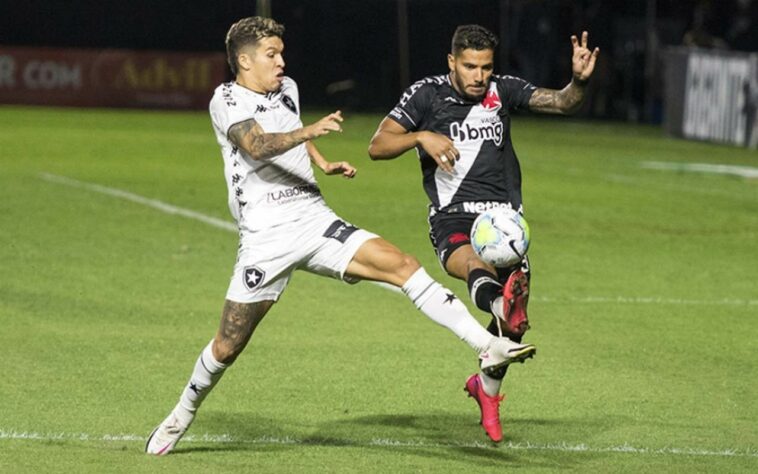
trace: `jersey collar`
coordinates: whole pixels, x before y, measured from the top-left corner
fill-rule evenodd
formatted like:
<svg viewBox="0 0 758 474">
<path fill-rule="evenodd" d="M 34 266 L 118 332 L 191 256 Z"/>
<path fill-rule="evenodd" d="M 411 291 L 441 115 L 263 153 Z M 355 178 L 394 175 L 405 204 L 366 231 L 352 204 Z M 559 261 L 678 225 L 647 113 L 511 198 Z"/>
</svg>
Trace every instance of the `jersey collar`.
<svg viewBox="0 0 758 474">
<path fill-rule="evenodd" d="M 233 80 L 231 84 L 243 93 L 256 97 L 263 97 L 269 100 L 273 99 L 281 92 L 281 88 L 277 91 L 266 93 L 261 93 L 248 88 L 240 84 Z"/>
</svg>

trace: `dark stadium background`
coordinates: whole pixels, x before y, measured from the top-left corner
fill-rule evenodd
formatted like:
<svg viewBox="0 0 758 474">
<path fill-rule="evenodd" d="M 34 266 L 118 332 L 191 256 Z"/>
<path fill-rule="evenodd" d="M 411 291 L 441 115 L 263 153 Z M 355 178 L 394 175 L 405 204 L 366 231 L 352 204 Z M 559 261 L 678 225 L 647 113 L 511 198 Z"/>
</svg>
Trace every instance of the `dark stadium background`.
<svg viewBox="0 0 758 474">
<path fill-rule="evenodd" d="M 362 111 L 382 111 L 390 107 L 407 84 L 426 75 L 444 72 L 451 34 L 457 24 L 480 23 L 498 33 L 502 41 L 497 71 L 524 77 L 540 86 L 561 87 L 570 79 L 570 35 L 585 29 L 590 32 L 590 44 L 601 48 L 602 54 L 594 77 L 592 94 L 581 115 L 656 123 L 661 121 L 661 69 L 658 52 L 667 46 L 681 44 L 686 31 L 695 29 L 696 11 L 705 21 L 699 31 L 706 42 L 712 37 L 722 39 L 730 50 L 758 51 L 758 1 L 722 0 L 718 1 L 678 0 L 543 0 L 270 0 L 180 1 L 176 0 L 119 2 L 87 0 L 63 1 L 0 1 L 0 45 L 184 51 L 223 51 L 224 33 L 235 19 L 255 14 L 259 4 L 268 5 L 274 18 L 285 24 L 287 73 L 299 81 L 305 105 L 320 107 L 336 105 Z M 402 16 L 407 20 L 408 29 L 399 28 Z M 407 50 L 398 46 L 407 40 Z"/>
</svg>

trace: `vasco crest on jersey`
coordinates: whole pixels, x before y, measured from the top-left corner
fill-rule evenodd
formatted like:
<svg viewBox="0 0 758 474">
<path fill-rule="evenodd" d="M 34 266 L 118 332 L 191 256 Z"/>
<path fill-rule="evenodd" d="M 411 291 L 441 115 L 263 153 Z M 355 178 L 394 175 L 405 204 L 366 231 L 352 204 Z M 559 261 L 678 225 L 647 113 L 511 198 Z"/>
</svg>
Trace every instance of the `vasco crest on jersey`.
<svg viewBox="0 0 758 474">
<path fill-rule="evenodd" d="M 502 107 L 502 103 L 497 90 L 497 86 L 494 81 L 490 83 L 489 89 L 485 97 L 482 101 L 481 104 L 484 109 L 491 111 L 497 111 Z"/>
</svg>

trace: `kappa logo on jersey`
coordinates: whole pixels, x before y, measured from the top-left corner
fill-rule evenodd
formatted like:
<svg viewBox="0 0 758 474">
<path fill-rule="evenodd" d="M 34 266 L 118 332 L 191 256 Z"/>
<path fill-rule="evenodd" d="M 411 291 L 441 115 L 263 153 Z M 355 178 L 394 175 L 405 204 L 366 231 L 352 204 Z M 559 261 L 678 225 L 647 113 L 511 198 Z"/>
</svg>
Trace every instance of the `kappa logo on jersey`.
<svg viewBox="0 0 758 474">
<path fill-rule="evenodd" d="M 497 92 L 496 86 L 490 88 L 482 102 L 483 107 L 488 110 L 494 110 L 499 109 L 502 105 L 500 98 Z"/>
<path fill-rule="evenodd" d="M 333 222 L 322 236 L 335 239 L 343 243 L 347 242 L 346 241 L 358 228 L 338 219 Z"/>
<path fill-rule="evenodd" d="M 261 284 L 265 278 L 265 272 L 258 268 L 254 266 L 249 266 L 244 269 L 242 274 L 244 287 L 245 286 L 248 290 L 252 290 L 261 285 Z"/>
<path fill-rule="evenodd" d="M 294 100 L 285 94 L 282 94 L 281 101 L 289 110 L 295 114 L 297 114 L 297 109 Z"/>
<path fill-rule="evenodd" d="M 449 128 L 450 138 L 455 142 L 461 143 L 472 141 L 483 141 L 492 140 L 498 147 L 502 143 L 503 137 L 503 123 L 497 115 L 481 118 L 478 125 L 467 122 L 462 123 L 452 122 Z"/>
<path fill-rule="evenodd" d="M 440 75 L 425 78 L 420 80 L 413 84 L 404 92 L 399 101 L 398 105 L 401 107 L 405 106 L 408 102 L 419 89 L 423 86 L 427 84 L 444 84 L 447 80 L 447 75 Z"/>
<path fill-rule="evenodd" d="M 227 106 L 232 107 L 237 105 L 237 104 L 232 95 L 232 87 L 231 89 L 232 84 L 231 82 L 223 84 L 222 93 L 222 97 Z"/>
</svg>

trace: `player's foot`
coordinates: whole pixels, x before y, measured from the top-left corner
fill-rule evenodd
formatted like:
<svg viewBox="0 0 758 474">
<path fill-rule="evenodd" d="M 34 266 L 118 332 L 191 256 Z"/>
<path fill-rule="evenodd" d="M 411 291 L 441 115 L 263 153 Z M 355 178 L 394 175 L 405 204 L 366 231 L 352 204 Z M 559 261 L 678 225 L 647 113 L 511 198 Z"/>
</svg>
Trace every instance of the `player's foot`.
<svg viewBox="0 0 758 474">
<path fill-rule="evenodd" d="M 187 423 L 181 423 L 173 410 L 164 421 L 157 427 L 153 431 L 146 442 L 145 452 L 149 454 L 159 455 L 165 455 L 172 451 L 189 427 L 192 421 L 192 419 Z"/>
<path fill-rule="evenodd" d="M 484 391 L 478 374 L 473 374 L 466 382 L 464 389 L 468 394 L 468 396 L 474 398 L 480 409 L 480 423 L 491 440 L 499 443 L 502 439 L 502 428 L 500 420 L 499 410 L 500 402 L 506 398 L 502 395 L 490 396 Z"/>
<path fill-rule="evenodd" d="M 515 270 L 509 277 L 503 287 L 503 309 L 502 313 L 505 324 L 507 333 L 517 336 L 522 336 L 529 327 L 528 319 L 526 309 L 529 293 L 528 280 L 525 274 L 520 270 Z"/>
<path fill-rule="evenodd" d="M 493 337 L 488 348 L 479 355 L 481 368 L 485 374 L 495 376 L 498 369 L 515 362 L 524 362 L 526 359 L 531 358 L 536 354 L 536 347 L 531 344 L 524 344 L 516 343 L 505 337 Z"/>
</svg>

